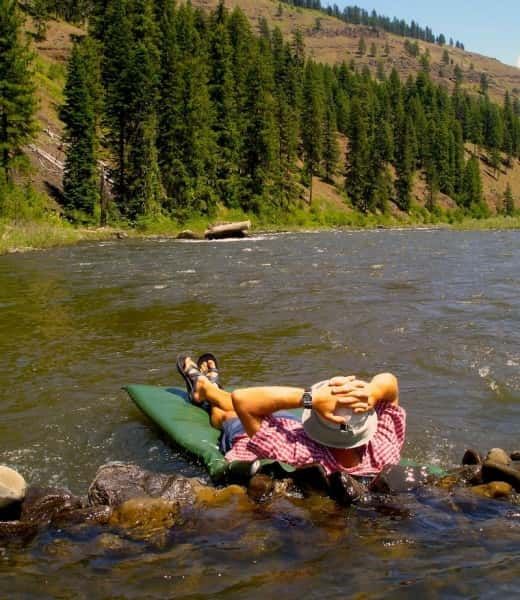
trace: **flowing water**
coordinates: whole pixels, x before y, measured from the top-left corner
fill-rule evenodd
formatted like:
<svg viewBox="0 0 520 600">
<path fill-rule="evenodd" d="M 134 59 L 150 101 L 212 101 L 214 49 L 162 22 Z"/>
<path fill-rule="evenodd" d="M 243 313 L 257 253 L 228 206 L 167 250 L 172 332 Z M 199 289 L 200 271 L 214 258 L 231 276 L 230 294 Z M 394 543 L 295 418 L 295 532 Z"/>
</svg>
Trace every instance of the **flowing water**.
<svg viewBox="0 0 520 600">
<path fill-rule="evenodd" d="M 341 372 L 363 376 L 390 370 L 400 377 L 402 403 L 408 411 L 408 433 L 404 457 L 448 467 L 459 462 L 465 447 L 520 449 L 520 236 L 519 232 L 465 233 L 426 230 L 316 233 L 276 235 L 226 242 L 183 242 L 162 239 L 98 243 L 0 258 L 0 462 L 19 470 L 30 483 L 65 487 L 84 495 L 99 465 L 114 460 L 133 462 L 155 471 L 205 477 L 202 470 L 185 459 L 119 390 L 124 383 L 181 384 L 173 366 L 178 351 L 217 352 L 226 386 L 277 383 L 306 385 Z M 269 598 L 282 593 L 286 598 L 401 597 L 494 597 L 520 594 L 520 508 L 507 502 L 455 499 L 446 493 L 425 491 L 398 499 L 400 510 L 344 509 L 322 499 L 283 498 L 265 506 L 233 502 L 190 517 L 158 544 L 136 539 L 118 540 L 106 529 L 46 530 L 25 546 L 0 547 L 0 597 L 77 598 Z"/>
</svg>

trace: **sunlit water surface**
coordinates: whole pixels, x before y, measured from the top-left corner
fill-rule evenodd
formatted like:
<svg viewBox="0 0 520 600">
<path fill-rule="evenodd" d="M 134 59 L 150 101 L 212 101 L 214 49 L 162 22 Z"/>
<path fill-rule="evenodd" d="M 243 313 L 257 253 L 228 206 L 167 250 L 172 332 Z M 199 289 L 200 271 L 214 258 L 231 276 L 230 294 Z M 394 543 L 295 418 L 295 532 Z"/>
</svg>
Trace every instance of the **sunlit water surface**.
<svg viewBox="0 0 520 600">
<path fill-rule="evenodd" d="M 174 368 L 175 355 L 182 350 L 215 351 L 222 362 L 224 383 L 229 386 L 274 383 L 305 385 L 338 373 L 369 374 L 390 370 L 400 377 L 402 403 L 408 411 L 408 435 L 404 455 L 417 461 L 448 466 L 458 463 L 465 447 L 520 449 L 520 234 L 516 232 L 460 233 L 437 231 L 376 231 L 275 235 L 228 242 L 178 242 L 164 239 L 101 243 L 0 258 L 0 462 L 17 469 L 32 483 L 66 487 L 83 496 L 99 465 L 114 460 L 134 462 L 152 470 L 204 477 L 204 472 L 184 458 L 119 390 L 124 383 L 181 384 Z M 520 594 L 520 509 L 502 501 L 475 502 L 425 490 L 417 495 L 398 498 L 402 510 L 341 509 L 319 499 L 282 499 L 268 505 L 219 507 L 192 517 L 157 544 L 127 539 L 116 545 L 108 529 L 47 530 L 26 546 L 0 549 L 0 597 L 121 598 L 275 597 L 345 598 L 364 592 L 368 597 L 500 597 Z"/>
</svg>

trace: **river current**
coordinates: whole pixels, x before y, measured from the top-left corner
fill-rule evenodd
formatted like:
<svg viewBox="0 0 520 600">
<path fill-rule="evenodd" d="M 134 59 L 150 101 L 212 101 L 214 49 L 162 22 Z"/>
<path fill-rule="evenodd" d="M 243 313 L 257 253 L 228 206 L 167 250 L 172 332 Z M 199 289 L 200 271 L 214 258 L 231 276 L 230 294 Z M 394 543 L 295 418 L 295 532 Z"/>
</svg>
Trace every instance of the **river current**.
<svg viewBox="0 0 520 600">
<path fill-rule="evenodd" d="M 404 457 L 449 468 L 459 463 L 465 447 L 520 449 L 520 232 L 367 231 L 268 235 L 226 242 L 184 242 L 167 239 L 90 243 L 68 248 L 0 257 L 0 462 L 19 470 L 30 483 L 65 487 L 82 496 L 100 465 L 113 460 L 132 462 L 155 471 L 205 477 L 204 470 L 185 459 L 127 398 L 120 388 L 127 383 L 182 384 L 174 368 L 176 353 L 214 351 L 220 359 L 224 385 L 283 384 L 305 386 L 335 374 L 369 375 L 390 370 L 400 378 L 401 401 L 408 413 L 408 431 Z M 399 499 L 406 511 L 385 513 L 366 508 L 342 509 L 315 499 L 285 499 L 247 510 L 232 504 L 214 508 L 182 527 L 160 547 L 132 540 L 122 547 L 107 543 L 105 530 L 45 531 L 25 546 L 0 548 L 0 597 L 119 598 L 268 598 L 282 593 L 286 598 L 405 597 L 494 597 L 520 594 L 520 508 L 501 501 L 455 502 L 447 495 L 425 492 Z"/>
</svg>

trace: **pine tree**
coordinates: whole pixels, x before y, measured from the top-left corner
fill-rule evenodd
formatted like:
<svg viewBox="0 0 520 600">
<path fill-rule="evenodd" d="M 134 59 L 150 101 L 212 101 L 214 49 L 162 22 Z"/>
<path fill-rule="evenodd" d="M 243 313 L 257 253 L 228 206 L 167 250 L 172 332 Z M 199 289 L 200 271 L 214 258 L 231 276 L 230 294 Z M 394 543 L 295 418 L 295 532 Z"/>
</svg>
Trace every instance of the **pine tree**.
<svg viewBox="0 0 520 600">
<path fill-rule="evenodd" d="M 209 38 L 209 75 L 208 86 L 210 97 L 214 110 L 213 128 L 215 133 L 215 141 L 219 148 L 216 158 L 216 178 L 217 192 L 222 201 L 229 206 L 237 206 L 238 181 L 238 157 L 239 145 L 235 93 L 235 82 L 233 74 L 232 49 L 227 26 L 228 14 L 222 2 L 212 16 Z"/>
<path fill-rule="evenodd" d="M 473 155 L 467 162 L 465 167 L 462 198 L 463 204 L 466 208 L 474 210 L 482 205 L 483 201 L 482 184 L 478 159 Z"/>
<path fill-rule="evenodd" d="M 360 56 L 364 56 L 366 53 L 367 48 L 366 47 L 366 42 L 364 36 L 361 36 L 358 45 L 358 53 Z"/>
<path fill-rule="evenodd" d="M 396 152 L 396 171 L 397 177 L 395 186 L 396 188 L 396 202 L 400 209 L 406 212 L 410 209 L 411 203 L 411 195 L 413 183 L 414 166 L 413 141 L 415 135 L 413 129 L 413 124 L 410 117 L 405 117 L 403 114 L 400 119 L 401 123 L 400 130 L 400 134 L 398 138 Z"/>
<path fill-rule="evenodd" d="M 366 112 L 360 100 L 356 98 L 352 103 L 351 108 L 349 134 L 349 144 L 347 154 L 347 160 L 346 177 L 345 181 L 346 189 L 353 206 L 358 209 L 367 212 L 371 193 L 370 153 L 370 149 L 368 135 L 368 126 L 366 116 Z"/>
<path fill-rule="evenodd" d="M 241 158 L 241 167 L 245 189 L 241 204 L 243 208 L 259 212 L 269 190 L 271 180 L 273 176 L 277 146 L 277 141 L 273 93 L 274 85 L 272 68 L 265 53 L 258 49 L 249 66 L 246 82 L 247 95 L 245 107 L 246 119 L 245 131 L 242 139 Z"/>
<path fill-rule="evenodd" d="M 313 188 L 313 178 L 319 169 L 323 156 L 323 126 L 325 110 L 323 84 L 319 77 L 318 69 L 310 60 L 305 67 L 305 71 L 303 93 L 303 105 L 301 131 L 302 131 L 302 143 L 305 169 L 310 189 L 309 200 L 309 204 L 312 204 Z"/>
<path fill-rule="evenodd" d="M 162 178 L 167 196 L 166 206 L 170 213 L 182 220 L 193 214 L 211 213 L 216 205 L 215 188 L 215 163 L 217 154 L 213 126 L 214 112 L 208 87 L 208 59 L 203 42 L 195 24 L 195 15 L 191 6 L 185 5 L 176 10 L 171 4 L 166 10 L 161 21 L 162 36 L 161 57 L 161 104 L 163 108 L 159 113 L 158 152 Z"/>
<path fill-rule="evenodd" d="M 22 153 L 22 149 L 33 137 L 35 133 L 35 124 L 34 117 L 36 109 L 35 89 L 32 78 L 31 67 L 32 55 L 27 45 L 22 38 L 22 21 L 15 0 L 0 0 L 0 157 L 0 177 L 10 181 L 12 168 L 15 164 L 16 160 Z"/>
<path fill-rule="evenodd" d="M 284 43 L 281 31 L 277 27 L 273 32 L 272 40 L 275 89 L 274 93 L 275 111 L 274 117 L 277 136 L 276 144 L 275 175 L 275 183 L 278 200 L 278 206 L 286 208 L 291 198 L 295 193 L 295 187 L 293 175 L 299 140 L 299 112 L 301 105 L 299 82 L 300 78 L 290 46 Z"/>
<path fill-rule="evenodd" d="M 125 215 L 130 197 L 127 174 L 128 162 L 129 138 L 131 126 L 130 99 L 133 93 L 134 83 L 130 78 L 131 56 L 133 42 L 126 0 L 109 0 L 106 13 L 98 25 L 104 36 L 102 64 L 102 76 L 105 93 L 105 106 L 103 123 L 106 134 L 106 144 L 112 152 L 114 166 L 110 174 L 114 182 L 113 191 L 116 202 L 123 214 Z"/>
<path fill-rule="evenodd" d="M 329 182 L 333 182 L 333 178 L 335 174 L 339 158 L 339 148 L 337 136 L 337 129 L 336 118 L 333 106 L 329 103 L 325 112 L 325 117 L 323 143 L 323 165 L 325 180 Z"/>
<path fill-rule="evenodd" d="M 88 50 L 84 51 L 83 44 L 88 42 L 78 41 L 74 44 L 68 66 L 67 80 L 64 90 L 65 102 L 60 111 L 60 117 L 64 123 L 64 138 L 67 145 L 63 183 L 65 208 L 70 212 L 80 211 L 91 217 L 93 216 L 98 202 L 98 176 L 96 154 L 98 142 L 96 127 L 96 103 L 95 90 L 92 86 L 92 81 L 97 76 L 94 72 L 95 64 L 91 59 Z"/>
<path fill-rule="evenodd" d="M 507 216 L 512 216 L 515 211 L 515 202 L 512 191 L 510 183 L 508 182 L 504 195 L 503 204 L 503 214 Z"/>
</svg>

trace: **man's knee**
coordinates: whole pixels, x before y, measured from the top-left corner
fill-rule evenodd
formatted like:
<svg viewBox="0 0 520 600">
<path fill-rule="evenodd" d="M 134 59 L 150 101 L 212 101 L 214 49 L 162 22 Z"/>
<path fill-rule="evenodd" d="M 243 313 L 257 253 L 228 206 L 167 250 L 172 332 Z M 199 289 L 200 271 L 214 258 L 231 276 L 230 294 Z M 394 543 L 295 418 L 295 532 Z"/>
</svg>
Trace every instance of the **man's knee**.
<svg viewBox="0 0 520 600">
<path fill-rule="evenodd" d="M 238 413 L 242 412 L 243 404 L 244 406 L 244 397 L 242 393 L 242 390 L 238 389 L 239 390 L 234 390 L 231 394 L 231 399 L 234 411 Z"/>
</svg>

